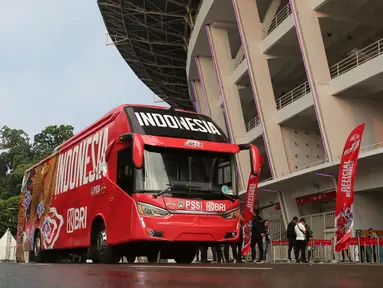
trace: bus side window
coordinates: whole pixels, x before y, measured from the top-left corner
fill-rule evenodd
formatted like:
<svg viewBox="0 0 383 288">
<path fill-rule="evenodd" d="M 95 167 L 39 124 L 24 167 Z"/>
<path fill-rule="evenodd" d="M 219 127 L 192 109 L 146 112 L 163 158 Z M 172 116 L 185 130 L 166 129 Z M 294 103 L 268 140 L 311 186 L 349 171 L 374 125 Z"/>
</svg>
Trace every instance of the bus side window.
<svg viewBox="0 0 383 288">
<path fill-rule="evenodd" d="M 118 167 L 117 172 L 117 185 L 126 192 L 130 195 L 132 195 L 133 191 L 134 183 L 133 173 L 132 156 L 132 146 L 129 146 L 129 147 L 118 152 L 118 158 L 117 163 Z"/>
</svg>

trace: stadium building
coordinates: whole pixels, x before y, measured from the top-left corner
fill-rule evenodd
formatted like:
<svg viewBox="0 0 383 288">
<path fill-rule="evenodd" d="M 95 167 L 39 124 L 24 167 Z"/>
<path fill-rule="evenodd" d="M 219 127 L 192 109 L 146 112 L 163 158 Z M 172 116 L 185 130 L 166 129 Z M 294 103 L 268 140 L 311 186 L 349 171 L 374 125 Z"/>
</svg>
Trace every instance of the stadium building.
<svg viewBox="0 0 383 288">
<path fill-rule="evenodd" d="M 383 126 L 383 20 L 383 2 L 375 0 L 111 0 L 97 0 L 100 10 L 110 37 L 125 61 L 153 92 L 172 106 L 196 111 L 211 116 L 235 143 L 249 142 L 258 146 L 265 159 L 257 196 L 257 205 L 264 208 L 262 216 L 286 224 L 294 216 L 305 216 L 315 233 L 315 238 L 331 238 L 334 232 L 335 190 L 340 156 L 349 133 L 360 123 L 366 122 L 359 158 L 355 188 L 355 229 L 383 229 Z M 237 163 L 243 193 L 246 187 L 250 168 L 248 154 L 238 156 Z"/>
</svg>

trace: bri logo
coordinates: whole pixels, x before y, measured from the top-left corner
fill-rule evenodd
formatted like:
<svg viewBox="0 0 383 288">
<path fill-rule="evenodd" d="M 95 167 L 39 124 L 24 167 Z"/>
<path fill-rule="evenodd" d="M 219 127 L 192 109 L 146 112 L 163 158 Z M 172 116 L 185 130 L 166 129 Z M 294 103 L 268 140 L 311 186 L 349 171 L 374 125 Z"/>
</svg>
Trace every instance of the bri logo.
<svg viewBox="0 0 383 288">
<path fill-rule="evenodd" d="M 87 222 L 87 206 L 83 207 L 77 208 L 72 208 L 68 209 L 67 214 L 67 221 L 66 232 L 68 233 L 72 233 L 77 230 L 84 229 L 86 228 Z"/>
</svg>

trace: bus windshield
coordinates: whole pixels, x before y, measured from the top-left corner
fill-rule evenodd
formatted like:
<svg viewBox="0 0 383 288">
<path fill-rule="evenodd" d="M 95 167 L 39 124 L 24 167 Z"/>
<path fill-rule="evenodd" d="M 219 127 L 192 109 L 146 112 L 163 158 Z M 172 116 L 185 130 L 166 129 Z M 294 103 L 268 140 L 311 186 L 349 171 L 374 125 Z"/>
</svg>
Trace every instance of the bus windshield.
<svg viewBox="0 0 383 288">
<path fill-rule="evenodd" d="M 234 166 L 234 158 L 233 154 L 223 153 L 159 147 L 147 146 L 145 148 L 143 168 L 135 171 L 135 192 L 157 192 L 167 190 L 165 194 L 173 194 L 181 192 L 188 194 L 203 195 L 209 194 L 217 195 L 224 194 L 236 196 Z"/>
</svg>

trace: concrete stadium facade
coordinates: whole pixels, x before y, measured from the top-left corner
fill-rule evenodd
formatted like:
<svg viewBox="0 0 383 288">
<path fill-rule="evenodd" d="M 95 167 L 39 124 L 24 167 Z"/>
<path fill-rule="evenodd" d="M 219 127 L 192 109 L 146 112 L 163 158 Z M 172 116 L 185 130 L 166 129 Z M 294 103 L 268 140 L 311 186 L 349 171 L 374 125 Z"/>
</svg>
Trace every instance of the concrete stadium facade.
<svg viewBox="0 0 383 288">
<path fill-rule="evenodd" d="M 234 143 L 252 143 L 258 146 L 265 160 L 257 195 L 257 205 L 264 208 L 264 217 L 285 224 L 294 216 L 307 216 L 318 238 L 332 237 L 334 230 L 335 199 L 328 199 L 302 204 L 297 203 L 297 199 L 318 195 L 335 190 L 338 167 L 344 144 L 351 130 L 362 122 L 366 123 L 361 149 L 355 186 L 355 229 L 383 229 L 382 217 L 383 191 L 383 103 L 383 23 L 379 16 L 383 11 L 383 2 L 371 0 L 203 0 L 199 1 L 182 1 L 185 19 L 190 19 L 187 34 L 183 34 L 184 54 L 184 72 L 178 75 L 187 86 L 189 100 L 197 112 L 210 116 L 227 134 Z M 237 165 L 244 194 L 250 169 L 248 156 L 245 152 L 237 157 Z M 133 1 L 124 0 L 114 5 L 130 5 Z M 147 1 L 169 3 L 175 2 L 168 0 Z M 150 12 L 146 7 L 141 7 L 141 13 Z M 109 33 L 115 29 L 106 23 Z M 125 37 L 130 37 L 128 26 Z M 171 13 L 162 9 L 159 13 Z M 133 64 L 124 57 L 128 65 Z M 172 105 L 178 101 L 171 99 Z"/>
</svg>

